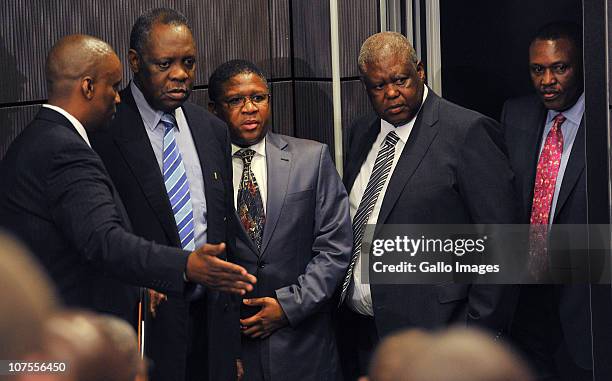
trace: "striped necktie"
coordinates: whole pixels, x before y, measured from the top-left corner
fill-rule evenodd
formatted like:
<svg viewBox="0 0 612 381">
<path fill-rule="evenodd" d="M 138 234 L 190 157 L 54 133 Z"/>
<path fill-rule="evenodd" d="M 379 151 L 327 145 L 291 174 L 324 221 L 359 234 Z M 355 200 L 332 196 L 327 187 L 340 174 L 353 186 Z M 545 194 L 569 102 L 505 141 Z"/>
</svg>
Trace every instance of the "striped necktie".
<svg viewBox="0 0 612 381">
<path fill-rule="evenodd" d="M 193 211 L 189 188 L 189 184 L 179 148 L 175 139 L 174 127 L 176 126 L 176 121 L 173 115 L 165 113 L 160 120 L 165 127 L 165 132 L 163 140 L 163 177 L 177 227 L 182 248 L 191 251 L 195 250 L 195 236 Z"/>
<path fill-rule="evenodd" d="M 399 139 L 399 137 L 395 131 L 391 131 L 387 135 L 376 157 L 374 167 L 371 174 L 364 193 L 362 197 L 352 223 L 353 233 L 353 247 L 351 260 L 341 288 L 339 305 L 341 305 L 345 298 L 352 279 L 353 271 L 354 267 L 361 252 L 362 240 L 367 222 L 376 204 L 379 195 L 391 170 L 395 152 L 395 146 Z"/>
</svg>

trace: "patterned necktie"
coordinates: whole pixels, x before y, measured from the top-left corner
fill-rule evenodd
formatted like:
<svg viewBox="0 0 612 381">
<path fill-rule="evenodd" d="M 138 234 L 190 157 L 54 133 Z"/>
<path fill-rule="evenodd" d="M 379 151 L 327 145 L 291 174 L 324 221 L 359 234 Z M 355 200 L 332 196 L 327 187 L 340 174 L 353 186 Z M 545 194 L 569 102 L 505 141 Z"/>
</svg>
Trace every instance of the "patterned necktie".
<svg viewBox="0 0 612 381">
<path fill-rule="evenodd" d="M 552 127 L 547 136 L 537 166 L 532 207 L 530 221 L 529 258 L 528 263 L 528 270 L 538 281 L 548 268 L 548 256 L 546 243 L 547 239 L 548 227 L 551 217 L 550 215 L 563 148 L 563 138 L 561 126 L 566 119 L 560 112 L 554 117 Z"/>
<path fill-rule="evenodd" d="M 385 183 L 392 166 L 395 150 L 395 146 L 399 139 L 398 135 L 395 131 L 391 131 L 387 135 L 377 155 L 373 169 L 355 215 L 352 222 L 353 234 L 353 246 L 351 260 L 341 288 L 339 305 L 341 305 L 345 298 L 352 279 L 353 271 L 356 262 L 361 252 L 362 240 L 367 222 L 376 204 L 379 195 Z"/>
<path fill-rule="evenodd" d="M 252 241 L 254 242 L 258 249 L 261 249 L 262 240 L 265 221 L 265 215 L 262 197 L 256 180 L 251 168 L 252 160 L 256 152 L 251 149 L 242 149 L 233 155 L 243 160 L 243 168 L 240 185 L 238 190 L 237 205 L 237 211 L 241 222 Z"/>
<path fill-rule="evenodd" d="M 175 139 L 174 128 L 176 125 L 176 121 L 173 115 L 166 113 L 162 116 L 161 121 L 165 127 L 165 132 L 163 140 L 163 176 L 165 185 L 173 212 L 181 243 L 183 249 L 192 251 L 195 250 L 195 240 L 194 221 L 192 204 L 190 196 L 189 185 L 185 169 L 179 149 Z"/>
</svg>

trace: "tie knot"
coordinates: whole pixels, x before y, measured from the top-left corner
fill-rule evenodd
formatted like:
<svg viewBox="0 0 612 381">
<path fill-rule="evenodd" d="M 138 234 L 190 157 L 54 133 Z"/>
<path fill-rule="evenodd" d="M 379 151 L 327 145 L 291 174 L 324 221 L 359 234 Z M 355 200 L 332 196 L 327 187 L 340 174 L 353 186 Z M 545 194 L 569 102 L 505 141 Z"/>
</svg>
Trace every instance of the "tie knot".
<svg viewBox="0 0 612 381">
<path fill-rule="evenodd" d="M 168 113 L 164 113 L 161 118 L 161 122 L 165 125 L 166 130 L 170 130 L 174 128 L 176 125 L 176 120 L 174 116 L 172 114 Z"/>
<path fill-rule="evenodd" d="M 384 142 L 383 141 L 383 145 L 394 146 L 399 141 L 399 137 L 396 132 L 397 131 L 392 131 L 387 134 L 387 135 Z"/>
<path fill-rule="evenodd" d="M 255 154 L 255 151 L 249 148 L 245 149 L 242 149 L 238 151 L 234 154 L 234 156 L 240 158 L 243 162 L 245 166 L 249 166 L 250 165 Z"/>
<path fill-rule="evenodd" d="M 553 119 L 553 128 L 562 125 L 566 119 L 566 118 L 562 113 L 558 113 Z"/>
</svg>

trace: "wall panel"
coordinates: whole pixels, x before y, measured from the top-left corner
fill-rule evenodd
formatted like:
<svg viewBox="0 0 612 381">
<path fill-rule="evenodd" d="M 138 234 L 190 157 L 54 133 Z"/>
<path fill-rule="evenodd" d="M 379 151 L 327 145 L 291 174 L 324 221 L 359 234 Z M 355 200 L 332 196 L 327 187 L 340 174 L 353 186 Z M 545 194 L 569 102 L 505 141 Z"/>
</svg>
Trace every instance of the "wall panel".
<svg viewBox="0 0 612 381">
<path fill-rule="evenodd" d="M 295 81 L 295 136 L 319 141 L 328 144 L 333 158 L 333 120 L 332 97 L 332 86 L 331 82 L 306 81 Z"/>
<path fill-rule="evenodd" d="M 330 22 L 329 5 L 329 0 L 293 0 L 292 2 L 293 52 L 294 76 L 298 78 L 331 78 Z"/>
<path fill-rule="evenodd" d="M 376 115 L 371 106 L 367 93 L 360 80 L 354 80 L 350 81 L 343 81 L 341 85 L 342 101 L 342 115 L 343 137 L 343 144 L 344 148 L 343 152 L 345 156 L 349 148 L 347 142 L 348 133 L 355 122 L 364 117 L 373 117 Z"/>
<path fill-rule="evenodd" d="M 34 117 L 40 108 L 40 105 L 31 105 L 33 106 L 10 107 L 0 108 L 0 160 L 3 158 L 8 148 L 17 135 L 21 132 Z"/>
<path fill-rule="evenodd" d="M 275 82 L 271 84 L 272 96 L 272 113 L 273 131 L 279 133 L 287 135 L 294 136 L 294 113 L 293 84 L 291 81 Z"/>
<path fill-rule="evenodd" d="M 366 0 L 339 0 L 340 56 L 341 77 L 350 77 L 359 75 L 357 64 L 358 57 L 361 45 L 369 36 L 379 31 L 378 20 L 378 1 Z"/>
<path fill-rule="evenodd" d="M 271 58 L 270 69 L 272 78 L 289 78 L 292 76 L 291 65 L 291 38 L 290 15 L 290 4 L 289 0 L 269 0 L 270 4 L 270 15 L 271 41 Z"/>
</svg>

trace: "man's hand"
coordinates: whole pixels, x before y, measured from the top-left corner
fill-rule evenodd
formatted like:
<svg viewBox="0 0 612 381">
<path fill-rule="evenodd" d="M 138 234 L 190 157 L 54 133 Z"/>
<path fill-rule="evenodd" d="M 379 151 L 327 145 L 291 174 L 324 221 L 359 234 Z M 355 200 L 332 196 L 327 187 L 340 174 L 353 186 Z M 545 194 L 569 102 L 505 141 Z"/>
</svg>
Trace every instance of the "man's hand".
<svg viewBox="0 0 612 381">
<path fill-rule="evenodd" d="M 241 359 L 236 359 L 237 377 L 237 381 L 239 381 L 243 380 L 244 376 L 244 368 Z"/>
<path fill-rule="evenodd" d="M 167 296 L 154 290 L 150 289 L 148 289 L 149 297 L 149 311 L 154 319 L 156 316 L 157 307 L 164 301 L 167 300 Z"/>
<path fill-rule="evenodd" d="M 288 320 L 282 308 L 276 299 L 269 297 L 265 297 L 263 298 L 243 299 L 243 304 L 250 306 L 262 306 L 261 310 L 256 314 L 246 319 L 240 319 L 243 334 L 252 338 L 258 338 L 265 339 L 278 329 L 288 325 Z"/>
<path fill-rule="evenodd" d="M 256 278 L 247 272 L 243 267 L 223 260 L 217 257 L 225 251 L 225 243 L 218 244 L 207 244 L 197 249 L 189 255 L 187 262 L 186 275 L 188 280 L 193 282 L 200 283 L 210 288 L 220 291 L 233 293 L 242 295 L 253 290 L 252 284 L 256 283 Z"/>
</svg>

